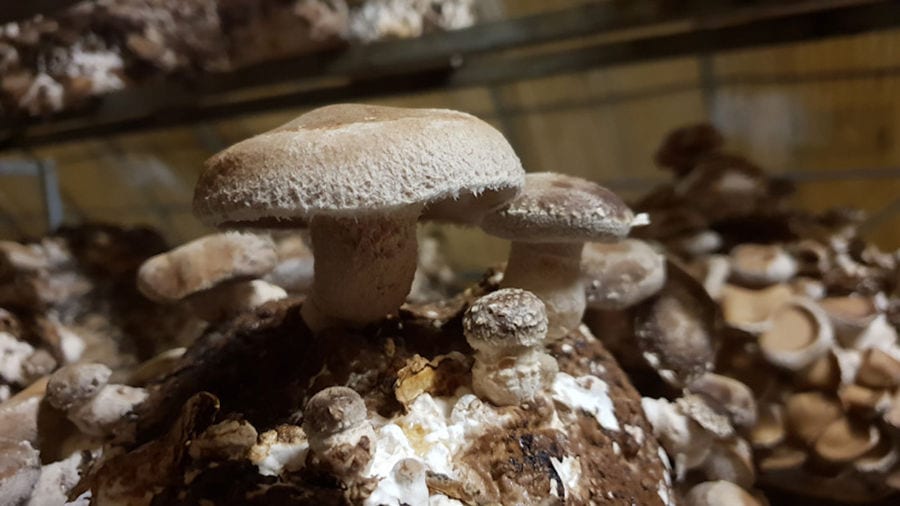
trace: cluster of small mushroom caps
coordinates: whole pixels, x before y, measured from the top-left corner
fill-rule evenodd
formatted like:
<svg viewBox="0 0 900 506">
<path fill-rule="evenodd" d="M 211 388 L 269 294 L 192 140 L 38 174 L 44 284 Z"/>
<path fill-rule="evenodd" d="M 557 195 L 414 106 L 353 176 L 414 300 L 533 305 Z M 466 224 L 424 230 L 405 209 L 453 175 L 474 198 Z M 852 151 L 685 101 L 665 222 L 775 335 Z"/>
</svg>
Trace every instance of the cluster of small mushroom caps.
<svg viewBox="0 0 900 506">
<path fill-rule="evenodd" d="M 786 183 L 767 177 L 756 165 L 722 151 L 722 137 L 709 125 L 695 125 L 673 132 L 656 155 L 659 163 L 677 174 L 675 184 L 662 188 L 637 205 L 658 225 L 669 217 L 689 217 L 680 230 L 642 230 L 643 236 L 663 242 L 687 272 L 693 275 L 719 307 L 725 324 L 720 330 L 715 366 L 717 386 L 706 380 L 700 390 L 716 391 L 730 399 L 731 409 L 747 408 L 743 423 L 735 424 L 743 439 L 739 452 L 746 461 L 746 477 L 752 481 L 754 466 L 763 485 L 803 495 L 846 502 L 865 502 L 885 498 L 900 489 L 898 430 L 900 426 L 900 355 L 896 311 L 900 298 L 898 255 L 882 252 L 859 237 L 860 215 L 844 210 L 816 216 L 787 209 L 784 198 L 788 193 Z M 699 460 L 698 455 L 685 454 L 686 467 Z"/>
</svg>

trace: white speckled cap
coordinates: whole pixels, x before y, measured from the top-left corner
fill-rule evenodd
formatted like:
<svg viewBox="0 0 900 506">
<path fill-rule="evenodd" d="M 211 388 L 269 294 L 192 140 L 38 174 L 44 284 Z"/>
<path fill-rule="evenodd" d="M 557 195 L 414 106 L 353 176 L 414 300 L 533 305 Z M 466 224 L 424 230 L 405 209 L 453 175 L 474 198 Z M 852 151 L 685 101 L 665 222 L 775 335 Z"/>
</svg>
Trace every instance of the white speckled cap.
<svg viewBox="0 0 900 506">
<path fill-rule="evenodd" d="M 425 206 L 424 215 L 429 218 L 468 222 L 513 197 L 523 184 L 524 173 L 519 160 L 502 134 L 485 122 L 469 114 L 444 109 L 411 109 L 354 104 L 339 104 L 313 110 L 284 125 L 236 144 L 208 160 L 195 188 L 194 213 L 204 223 L 212 225 L 304 226 L 313 215 L 350 216 L 360 211 L 384 212 L 416 205 Z"/>
<path fill-rule="evenodd" d="M 620 239 L 628 234 L 635 220 L 633 212 L 616 194 L 601 186 L 581 178 L 553 173 L 533 173 L 526 176 L 524 190 L 515 198 L 497 210 L 484 217 L 481 227 L 488 233 L 505 239 L 526 242 L 567 242 L 612 241 Z"/>
<path fill-rule="evenodd" d="M 357 392 L 347 387 L 339 386 L 325 388 L 310 398 L 303 412 L 303 429 L 309 436 L 317 436 L 337 433 L 357 426 L 366 420 L 367 414 L 366 406 L 363 400 Z"/>
<path fill-rule="evenodd" d="M 490 352 L 512 347 L 526 347 L 538 345 L 544 340 L 548 331 L 548 320 L 544 303 L 537 296 L 526 290 L 511 288 L 505 288 L 478 298 L 465 313 L 463 319 L 464 333 L 469 344 L 477 350 Z"/>
<path fill-rule="evenodd" d="M 265 275 L 275 267 L 278 259 L 274 243 L 270 238 L 247 233 L 228 232 L 201 237 L 165 253 L 154 256 L 144 262 L 138 273 L 138 288 L 144 295 L 152 300 L 163 302 L 174 302 L 194 293 L 206 290 L 226 281 L 249 279 Z"/>
</svg>

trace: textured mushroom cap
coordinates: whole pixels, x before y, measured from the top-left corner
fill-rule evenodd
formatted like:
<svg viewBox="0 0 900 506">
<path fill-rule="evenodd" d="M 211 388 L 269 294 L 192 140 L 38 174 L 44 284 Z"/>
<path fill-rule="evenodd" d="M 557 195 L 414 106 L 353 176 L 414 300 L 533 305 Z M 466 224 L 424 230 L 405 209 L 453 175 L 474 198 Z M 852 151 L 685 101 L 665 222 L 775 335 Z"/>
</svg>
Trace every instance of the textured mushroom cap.
<svg viewBox="0 0 900 506">
<path fill-rule="evenodd" d="M 354 104 L 338 104 L 313 110 L 284 125 L 236 144 L 208 160 L 195 188 L 194 213 L 202 222 L 212 225 L 244 224 L 271 225 L 280 221 L 286 224 L 303 225 L 315 214 L 346 216 L 358 211 L 383 212 L 415 205 L 430 205 L 433 212 L 425 211 L 426 216 L 454 221 L 470 221 L 513 196 L 522 185 L 524 172 L 518 158 L 503 135 L 488 124 L 469 114 L 445 109 L 411 109 Z M 459 206 L 445 205 L 454 200 L 459 200 Z"/>
<path fill-rule="evenodd" d="M 202 237 L 165 253 L 154 256 L 144 262 L 138 273 L 138 288 L 144 295 L 153 300 L 163 302 L 173 302 L 227 281 L 259 277 L 274 269 L 278 259 L 274 244 L 270 238 L 238 232 L 227 232 Z"/>
<path fill-rule="evenodd" d="M 59 369 L 50 377 L 47 387 L 47 400 L 58 409 L 67 410 L 75 403 L 88 399 L 96 395 L 107 383 L 112 371 L 104 364 L 88 363 L 68 365 Z"/>
<path fill-rule="evenodd" d="M 621 309 L 632 306 L 658 292 L 666 280 L 665 257 L 643 241 L 635 239 L 627 239 L 617 243 L 610 244 L 600 243 L 588 243 L 582 253 L 581 267 L 586 293 L 588 307 L 599 309 Z"/>
<path fill-rule="evenodd" d="M 30 497 L 41 472 L 39 453 L 26 441 L 15 441 L 0 437 L 0 503 L 13 505 L 20 504 L 25 500 Z"/>
<path fill-rule="evenodd" d="M 357 426 L 367 419 L 367 411 L 364 401 L 357 392 L 347 387 L 336 386 L 323 389 L 310 398 L 303 413 L 303 429 L 310 437 L 325 436 L 347 430 Z"/>
<path fill-rule="evenodd" d="M 464 333 L 469 344 L 476 350 L 490 352 L 511 348 L 535 346 L 543 341 L 548 331 L 548 319 L 545 306 L 541 299 L 530 292 L 522 289 L 506 288 L 488 294 L 476 300 L 463 316 Z"/>
<path fill-rule="evenodd" d="M 480 226 L 488 233 L 505 239 L 526 242 L 569 242 L 612 241 L 620 239 L 629 233 L 635 218 L 630 208 L 614 193 L 599 185 L 580 178 L 554 173 L 534 173 L 526 175 L 524 190 L 516 197 L 495 211 L 486 215 Z"/>
</svg>

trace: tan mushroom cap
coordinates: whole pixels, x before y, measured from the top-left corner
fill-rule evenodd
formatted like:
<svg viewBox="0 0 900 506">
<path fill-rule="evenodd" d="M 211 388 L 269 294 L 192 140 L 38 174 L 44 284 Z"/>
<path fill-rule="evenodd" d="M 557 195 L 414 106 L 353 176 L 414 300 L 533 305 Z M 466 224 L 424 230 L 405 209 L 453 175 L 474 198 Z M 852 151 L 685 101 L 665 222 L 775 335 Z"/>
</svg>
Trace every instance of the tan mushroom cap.
<svg viewBox="0 0 900 506">
<path fill-rule="evenodd" d="M 270 238 L 247 233 L 227 232 L 206 236 L 187 243 L 170 251 L 153 257 L 144 262 L 138 273 L 138 287 L 143 294 L 154 301 L 173 302 L 228 281 L 234 281 L 260 277 L 273 269 L 278 260 L 274 244 Z"/>
<path fill-rule="evenodd" d="M 775 447 L 784 441 L 786 436 L 786 430 L 782 405 L 771 403 L 760 406 L 756 423 L 750 432 L 749 437 L 751 444 L 756 448 L 766 449 Z"/>
<path fill-rule="evenodd" d="M 454 221 L 470 221 L 482 211 L 493 208 L 513 196 L 521 186 L 524 172 L 518 158 L 502 134 L 485 122 L 469 114 L 443 109 L 414 109 L 355 104 L 339 104 L 315 109 L 279 127 L 236 144 L 208 160 L 195 188 L 194 213 L 202 222 L 216 226 L 243 225 L 305 225 L 314 215 L 350 216 L 360 211 L 383 213 L 408 207 L 426 205 L 425 216 Z M 444 203 L 459 201 L 452 211 Z"/>
<path fill-rule="evenodd" d="M 465 336 L 469 344 L 476 350 L 490 353 L 523 347 L 532 347 L 542 343 L 548 333 L 548 320 L 544 303 L 537 296 L 526 290 L 511 288 L 504 288 L 483 296 L 476 300 L 463 316 L 463 327 Z"/>
<path fill-rule="evenodd" d="M 850 462 L 864 455 L 878 444 L 881 438 L 879 430 L 873 425 L 853 421 L 846 417 L 842 417 L 830 423 L 817 440 L 814 448 L 817 455 L 828 461 L 836 463 Z"/>
<path fill-rule="evenodd" d="M 806 299 L 794 299 L 777 310 L 771 318 L 771 327 L 759 337 L 760 348 L 768 361 L 777 366 L 792 370 L 801 370 L 827 354 L 833 343 L 833 331 L 830 323 L 822 310 L 813 301 Z"/>
<path fill-rule="evenodd" d="M 720 480 L 720 481 L 700 483 L 692 488 L 687 495 L 684 502 L 689 506 L 763 506 L 758 500 L 739 486 L 731 482 Z"/>
<path fill-rule="evenodd" d="M 731 269 L 731 274 L 737 281 L 754 286 L 767 285 L 788 281 L 797 273 L 797 263 L 780 245 L 742 244 L 733 248 L 730 253 Z"/>
<path fill-rule="evenodd" d="M 881 350 L 877 349 L 869 349 L 864 352 L 861 364 L 857 374 L 856 381 L 862 385 L 874 388 L 892 388 L 900 385 L 900 362 L 896 358 Z"/>
<path fill-rule="evenodd" d="M 729 325 L 746 331 L 755 333 L 764 330 L 767 326 L 769 319 L 775 311 L 794 296 L 789 286 L 779 284 L 760 290 L 747 289 L 731 285 L 725 285 L 721 297 L 721 305 L 724 318 Z"/>
<path fill-rule="evenodd" d="M 95 396 L 108 382 L 112 372 L 108 367 L 102 364 L 79 363 L 65 366 L 56 371 L 51 377 L 47 385 L 47 399 L 50 404 L 59 409 L 66 410 L 75 403 Z"/>
<path fill-rule="evenodd" d="M 303 413 L 303 429 L 311 437 L 326 436 L 344 431 L 360 425 L 367 417 L 367 411 L 365 403 L 357 392 L 347 387 L 336 386 L 323 389 L 310 398 Z"/>
<path fill-rule="evenodd" d="M 587 306 L 598 309 L 620 309 L 632 306 L 646 299 L 661 290 L 666 278 L 665 256 L 643 241 L 635 239 L 626 239 L 618 243 L 588 243 L 582 252 L 581 267 L 583 281 L 585 285 Z"/>
<path fill-rule="evenodd" d="M 495 211 L 486 215 L 480 225 L 489 234 L 509 240 L 521 242 L 556 243 L 600 241 L 614 241 L 627 236 L 636 218 L 630 208 L 613 192 L 595 183 L 576 177 L 547 172 L 526 174 L 524 190 L 516 197 Z"/>
<path fill-rule="evenodd" d="M 837 402 L 819 392 L 807 392 L 792 394 L 787 400 L 785 406 L 785 412 L 789 426 L 792 432 L 807 444 L 813 444 L 832 422 L 841 418 L 843 414 L 841 407 Z"/>
</svg>

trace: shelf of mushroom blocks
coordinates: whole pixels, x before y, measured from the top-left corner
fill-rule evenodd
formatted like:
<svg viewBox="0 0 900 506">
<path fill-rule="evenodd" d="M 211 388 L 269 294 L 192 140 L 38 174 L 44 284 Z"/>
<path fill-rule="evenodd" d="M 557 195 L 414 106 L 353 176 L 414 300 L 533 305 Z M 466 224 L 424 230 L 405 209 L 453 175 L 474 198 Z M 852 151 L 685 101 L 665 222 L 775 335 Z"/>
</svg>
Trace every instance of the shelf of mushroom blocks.
<svg viewBox="0 0 900 506">
<path fill-rule="evenodd" d="M 0 497 L 32 504 L 201 504 L 690 504 L 764 504 L 785 492 L 853 503 L 886 500 L 900 486 L 895 435 L 900 424 L 897 259 L 859 241 L 851 215 L 812 215 L 788 209 L 785 189 L 748 161 L 721 151 L 721 137 L 707 126 L 675 131 L 657 155 L 660 165 L 674 169 L 675 181 L 629 207 L 610 191 L 580 178 L 544 173 L 526 175 L 504 137 L 479 119 L 458 112 L 361 106 L 331 106 L 310 112 L 284 126 L 237 144 L 208 160 L 195 191 L 197 218 L 225 230 L 167 251 L 152 232 L 99 228 L 69 229 L 32 244 L 0 243 L 2 380 Z M 451 276 L 429 243 L 416 246 L 415 223 L 435 219 L 473 226 L 514 241 L 506 270 L 487 269 L 481 282 L 448 295 Z M 313 254 L 293 230 L 309 228 Z"/>
</svg>

